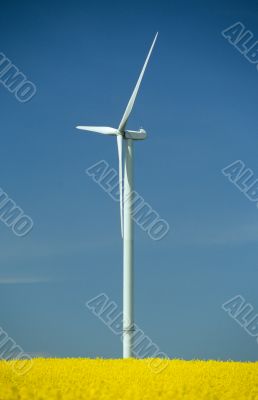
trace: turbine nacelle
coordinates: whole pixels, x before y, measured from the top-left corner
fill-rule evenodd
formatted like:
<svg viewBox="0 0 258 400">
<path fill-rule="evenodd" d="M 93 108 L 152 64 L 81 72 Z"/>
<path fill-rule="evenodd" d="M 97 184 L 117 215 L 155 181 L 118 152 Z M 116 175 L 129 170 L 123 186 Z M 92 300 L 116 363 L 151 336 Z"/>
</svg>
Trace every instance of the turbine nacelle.
<svg viewBox="0 0 258 400">
<path fill-rule="evenodd" d="M 126 139 L 141 140 L 142 140 L 146 139 L 147 135 L 146 131 L 142 128 L 138 131 L 125 130 L 125 131 L 124 135 Z"/>
</svg>

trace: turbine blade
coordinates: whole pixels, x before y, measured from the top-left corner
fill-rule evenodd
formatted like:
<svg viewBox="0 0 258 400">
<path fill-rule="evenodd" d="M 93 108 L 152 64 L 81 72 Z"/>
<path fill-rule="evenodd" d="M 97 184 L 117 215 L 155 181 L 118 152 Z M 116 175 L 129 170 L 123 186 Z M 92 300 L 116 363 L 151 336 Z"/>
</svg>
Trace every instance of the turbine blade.
<svg viewBox="0 0 258 400">
<path fill-rule="evenodd" d="M 141 72 L 133 92 L 127 106 L 122 119 L 119 126 L 119 131 L 122 132 L 124 131 L 125 127 L 133 107 L 135 100 L 137 96 L 140 85 L 146 68 L 150 57 L 158 35 L 158 32 L 157 32 L 153 41 L 150 49 L 148 54 Z"/>
<path fill-rule="evenodd" d="M 117 138 L 118 157 L 119 167 L 119 183 L 120 203 L 120 211 L 121 229 L 121 234 L 123 239 L 123 138 L 120 134 Z"/>
<path fill-rule="evenodd" d="M 76 128 L 80 130 L 89 131 L 102 134 L 109 135 L 119 135 L 120 133 L 118 130 L 111 127 L 93 126 L 76 126 Z"/>
</svg>

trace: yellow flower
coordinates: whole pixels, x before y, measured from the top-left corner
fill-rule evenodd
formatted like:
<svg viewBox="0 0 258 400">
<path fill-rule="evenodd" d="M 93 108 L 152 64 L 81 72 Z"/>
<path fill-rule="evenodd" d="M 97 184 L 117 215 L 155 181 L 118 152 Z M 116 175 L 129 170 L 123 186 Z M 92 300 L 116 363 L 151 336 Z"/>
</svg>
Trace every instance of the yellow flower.
<svg viewBox="0 0 258 400">
<path fill-rule="evenodd" d="M 243 399 L 258 400 L 258 363 L 250 363 L 207 361 L 159 360 L 147 359 L 108 360 L 98 359 L 33 359 L 30 368 L 19 368 L 19 362 L 23 367 L 24 361 L 0 361 L 0 400 L 109 400 L 147 400 L 166 399 L 177 400 L 181 399 L 188 400 L 239 400 Z M 164 367 L 159 369 L 153 368 L 154 364 Z"/>
</svg>

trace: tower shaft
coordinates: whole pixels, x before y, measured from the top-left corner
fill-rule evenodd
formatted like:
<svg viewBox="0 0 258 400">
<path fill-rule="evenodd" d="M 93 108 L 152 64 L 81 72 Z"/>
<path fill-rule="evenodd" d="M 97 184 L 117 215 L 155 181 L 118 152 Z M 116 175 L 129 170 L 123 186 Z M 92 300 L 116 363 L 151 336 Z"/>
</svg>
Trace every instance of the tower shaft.
<svg viewBox="0 0 258 400">
<path fill-rule="evenodd" d="M 133 191 L 133 139 L 125 139 L 125 155 L 124 178 L 124 224 L 123 247 L 123 357 L 126 358 L 133 357 L 133 346 L 134 324 L 134 228 L 132 212 L 133 212 L 133 197 L 132 199 Z"/>
</svg>

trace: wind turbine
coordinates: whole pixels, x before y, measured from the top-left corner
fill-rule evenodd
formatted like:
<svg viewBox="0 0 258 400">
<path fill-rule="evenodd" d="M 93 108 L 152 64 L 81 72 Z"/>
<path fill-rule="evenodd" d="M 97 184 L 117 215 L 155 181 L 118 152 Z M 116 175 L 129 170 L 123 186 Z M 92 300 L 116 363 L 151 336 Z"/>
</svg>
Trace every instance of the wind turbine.
<svg viewBox="0 0 258 400">
<path fill-rule="evenodd" d="M 116 136 L 117 140 L 119 168 L 120 215 L 121 221 L 121 232 L 123 240 L 123 358 L 133 357 L 134 314 L 134 303 L 133 299 L 134 295 L 134 228 L 132 213 L 133 215 L 133 201 L 132 197 L 133 191 L 133 144 L 134 140 L 144 140 L 147 135 L 144 129 L 137 131 L 126 130 L 126 126 L 137 96 L 145 70 L 149 60 L 157 38 L 158 34 L 157 32 L 150 49 L 137 82 L 126 108 L 121 121 L 117 129 L 109 127 L 97 126 L 77 126 L 76 129 L 98 133 L 106 135 Z M 125 147 L 124 173 L 123 175 L 123 144 Z"/>
</svg>

